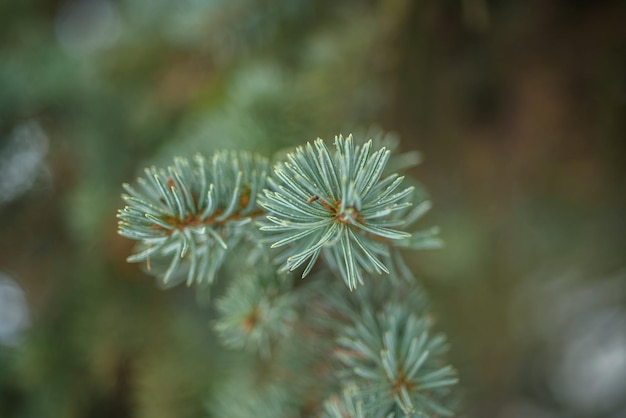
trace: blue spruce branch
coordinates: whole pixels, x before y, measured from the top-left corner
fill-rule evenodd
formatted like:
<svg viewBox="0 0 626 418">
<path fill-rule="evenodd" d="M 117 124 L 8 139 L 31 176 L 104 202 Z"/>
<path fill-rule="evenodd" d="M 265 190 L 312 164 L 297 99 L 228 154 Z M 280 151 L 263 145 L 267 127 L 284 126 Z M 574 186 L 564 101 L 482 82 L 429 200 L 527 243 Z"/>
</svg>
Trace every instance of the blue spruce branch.
<svg viewBox="0 0 626 418">
<path fill-rule="evenodd" d="M 236 278 L 228 288 L 224 296 L 216 301 L 216 305 L 219 316 L 214 327 L 219 337 L 225 346 L 238 349 L 247 348 L 258 352 L 264 357 L 269 357 L 272 344 L 277 340 L 284 340 L 292 333 L 292 329 L 297 318 L 296 304 L 297 300 L 291 289 L 291 281 L 289 277 L 279 277 L 273 272 L 249 272 Z"/>
<path fill-rule="evenodd" d="M 260 229 L 268 234 L 273 248 L 286 247 L 280 259 L 283 271 L 292 271 L 306 263 L 302 276 L 306 276 L 312 269 L 320 255 L 324 256 L 328 264 L 338 273 L 351 290 L 363 283 L 364 273 L 389 274 L 399 247 L 419 247 L 423 240 L 412 241 L 412 234 L 404 230 L 430 207 L 428 201 L 420 202 L 411 212 L 413 187 L 400 188 L 404 178 L 395 173 L 382 177 L 391 152 L 384 147 L 374 151 L 371 140 L 362 145 L 356 145 L 352 137 L 344 138 L 340 136 L 335 138 L 335 151 L 331 152 L 321 138 L 287 155 L 287 161 L 277 164 L 274 169 L 274 176 L 269 182 L 270 188 L 260 198 L 260 205 L 268 214 Z"/>
<path fill-rule="evenodd" d="M 276 384 L 277 396 L 271 396 L 252 385 L 247 403 L 233 403 L 223 398 L 213 406 L 226 416 L 248 416 L 250 411 L 257 411 L 259 416 L 295 416 L 299 407 L 301 416 L 350 417 L 440 417 L 453 415 L 451 392 L 458 379 L 455 370 L 444 361 L 448 346 L 443 335 L 433 334 L 426 296 L 416 284 L 400 250 L 438 248 L 441 244 L 436 227 L 416 232 L 412 227 L 430 208 L 431 204 L 421 186 L 395 172 L 419 163 L 418 154 L 410 153 L 391 158 L 398 145 L 396 139 L 375 131 L 373 139 L 359 144 L 351 137 L 336 136 L 332 150 L 321 138 L 289 153 L 270 170 L 267 158 L 244 152 L 220 151 L 207 158 L 198 155 L 192 159 L 178 158 L 167 169 L 149 167 L 135 185 L 123 184 L 125 207 L 118 212 L 120 234 L 138 242 L 136 251 L 127 261 L 146 263 L 147 270 L 168 287 L 180 283 L 210 285 L 223 264 L 231 258 L 239 269 L 215 303 L 217 316 L 213 326 L 222 344 L 230 349 L 250 349 L 277 368 L 275 378 L 300 364 L 298 373 L 312 373 L 295 385 Z M 309 274 L 322 258 L 313 286 L 302 286 L 293 281 L 289 272 L 301 268 L 303 277 Z M 308 340 L 315 337 L 322 338 L 316 351 L 299 349 L 293 338 Z M 278 272 L 269 264 L 267 243 L 277 250 Z M 390 280 L 369 280 L 369 276 L 386 274 Z M 319 401 L 337 389 L 342 395 L 331 395 L 324 404 Z M 230 394 L 238 397 L 239 389 Z"/>
<path fill-rule="evenodd" d="M 358 316 L 354 316 L 352 325 L 342 328 L 338 342 L 337 356 L 346 369 L 344 379 L 355 382 L 359 389 L 363 411 L 370 412 L 383 410 L 396 416 L 452 416 L 453 412 L 445 406 L 450 394 L 450 387 L 458 382 L 455 370 L 444 362 L 443 356 L 448 349 L 444 335 L 431 335 L 431 322 L 428 316 L 417 316 L 408 304 L 394 304 L 388 303 L 381 311 L 362 310 Z"/>
<path fill-rule="evenodd" d="M 229 250 L 234 247 L 243 239 L 254 233 L 254 228 L 250 227 L 251 221 L 263 213 L 257 205 L 257 194 L 264 187 L 269 165 L 265 158 L 247 153 L 223 151 L 216 153 L 210 160 L 198 155 L 191 161 L 184 158 L 176 158 L 173 165 L 165 169 L 149 168 L 145 170 L 146 177 L 137 179 L 138 188 L 124 183 L 126 194 L 122 196 L 127 206 L 119 211 L 119 233 L 123 236 L 139 241 L 139 252 L 127 258 L 129 262 L 146 262 L 147 269 L 167 285 L 174 284 L 186 279 L 187 284 L 198 283 L 212 283 Z M 164 259 L 171 260 L 164 270 L 152 271 L 152 264 L 159 264 Z"/>
</svg>

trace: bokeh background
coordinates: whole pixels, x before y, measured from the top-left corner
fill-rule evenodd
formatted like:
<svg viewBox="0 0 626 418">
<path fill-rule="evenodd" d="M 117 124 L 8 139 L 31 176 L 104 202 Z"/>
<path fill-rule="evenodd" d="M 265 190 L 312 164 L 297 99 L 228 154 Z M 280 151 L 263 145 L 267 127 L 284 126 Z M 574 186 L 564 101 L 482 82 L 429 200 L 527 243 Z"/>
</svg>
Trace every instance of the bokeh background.
<svg viewBox="0 0 626 418">
<path fill-rule="evenodd" d="M 623 1 L 534 0 L 68 0 L 0 1 L 0 417 L 206 417 L 211 390 L 222 381 L 222 352 L 214 340 L 205 310 L 188 288 L 163 291 L 137 267 L 124 262 L 133 245 L 116 234 L 116 211 L 121 205 L 121 182 L 133 180 L 145 165 L 166 163 L 174 156 L 225 148 L 251 149 L 266 154 L 311 140 L 379 128 L 399 134 L 402 151 L 420 150 L 425 162 L 411 172 L 429 188 L 435 206 L 424 222 L 440 225 L 446 248 L 411 256 L 412 266 L 430 293 L 439 326 L 451 339 L 451 360 L 461 375 L 462 416 L 511 418 L 626 417 L 626 7 Z"/>
</svg>

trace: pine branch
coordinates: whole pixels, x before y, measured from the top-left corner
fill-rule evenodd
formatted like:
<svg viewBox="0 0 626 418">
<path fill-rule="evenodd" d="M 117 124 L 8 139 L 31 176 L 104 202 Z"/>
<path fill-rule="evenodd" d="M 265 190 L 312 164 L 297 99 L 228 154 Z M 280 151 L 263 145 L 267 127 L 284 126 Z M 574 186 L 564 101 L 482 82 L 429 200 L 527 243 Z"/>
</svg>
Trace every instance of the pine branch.
<svg viewBox="0 0 626 418">
<path fill-rule="evenodd" d="M 295 296 L 291 291 L 291 281 L 289 277 L 280 277 L 272 272 L 263 272 L 258 274 L 250 273 L 238 277 L 229 287 L 225 295 L 216 302 L 219 317 L 215 324 L 215 330 L 225 346 L 238 349 L 247 348 L 257 351 L 264 357 L 269 357 L 272 343 L 279 339 L 283 340 L 291 334 L 292 327 L 297 317 Z"/>
<path fill-rule="evenodd" d="M 263 213 L 257 205 L 256 195 L 264 186 L 268 168 L 267 159 L 247 153 L 222 151 L 214 154 L 210 161 L 199 155 L 191 161 L 184 158 L 176 158 L 173 165 L 164 170 L 153 167 L 145 170 L 146 177 L 137 179 L 139 190 L 128 184 L 123 185 L 127 193 L 122 196 L 127 206 L 118 213 L 120 235 L 139 241 L 139 252 L 127 258 L 129 262 L 145 262 L 149 272 L 160 278 L 165 285 L 173 285 L 186 278 L 187 285 L 194 283 L 212 283 L 216 273 L 223 262 L 227 252 L 255 230 L 250 227 L 251 221 Z M 152 268 L 152 264 L 159 265 L 164 258 L 170 260 L 165 270 Z"/>
<path fill-rule="evenodd" d="M 416 315 L 410 305 L 388 303 L 383 309 L 375 313 L 370 310 L 362 310 L 359 315 L 353 315 L 353 324 L 342 329 L 341 335 L 338 340 L 339 348 L 336 355 L 347 370 L 345 380 L 356 383 L 359 389 L 359 398 L 368 417 L 380 414 L 381 410 L 394 416 L 452 416 L 453 412 L 446 406 L 449 400 L 450 387 L 458 382 L 455 370 L 444 362 L 442 356 L 448 349 L 444 335 L 431 335 L 430 330 L 432 324 L 428 317 Z M 373 409 L 378 413 L 371 415 Z"/>
<path fill-rule="evenodd" d="M 305 264 L 303 278 L 311 271 L 321 253 L 331 268 L 338 273 L 351 290 L 363 283 L 364 273 L 389 274 L 398 247 L 412 247 L 411 234 L 403 230 L 407 225 L 406 219 L 415 220 L 429 207 L 424 202 L 411 213 L 413 187 L 399 188 L 405 178 L 395 174 L 382 177 L 391 153 L 383 147 L 374 151 L 371 139 L 363 145 L 355 145 L 352 135 L 345 139 L 340 136 L 335 139 L 335 152 L 331 153 L 321 138 L 287 155 L 287 161 L 277 164 L 274 169 L 274 177 L 269 184 L 271 188 L 260 197 L 260 205 L 268 214 L 260 229 L 268 234 L 273 248 L 286 247 L 280 259 L 283 271 L 292 271 Z"/>
<path fill-rule="evenodd" d="M 270 178 L 267 159 L 243 152 L 216 152 L 209 160 L 197 155 L 192 161 L 178 157 L 168 169 L 147 168 L 146 177 L 137 179 L 138 187 L 124 184 L 126 207 L 119 211 L 119 234 L 138 241 L 139 252 L 127 258 L 131 262 L 145 262 L 149 271 L 168 286 L 180 282 L 210 284 L 227 257 L 236 258 L 242 273 L 228 283 L 225 294 L 215 302 L 218 315 L 213 327 L 224 345 L 236 349 L 250 348 L 274 366 L 281 370 L 292 370 L 295 364 L 308 365 L 302 373 L 316 373 L 311 369 L 321 365 L 322 387 L 310 383 L 290 386 L 277 383 L 275 397 L 251 387 L 249 403 L 218 402 L 215 407 L 229 416 L 245 416 L 253 411 L 270 416 L 293 414 L 298 407 L 305 416 L 314 410 L 328 417 L 430 417 L 453 416 L 449 396 L 458 379 L 455 370 L 442 359 L 448 348 L 445 337 L 433 334 L 426 296 L 409 278 L 413 275 L 400 256 L 400 249 L 426 249 L 441 246 L 437 228 L 410 233 L 406 231 L 431 208 L 424 192 L 406 184 L 403 176 L 390 171 L 391 150 L 373 144 L 387 142 L 394 150 L 398 145 L 382 134 L 360 145 L 351 138 L 336 137 L 332 153 L 321 138 L 286 155 L 285 161 L 277 163 Z M 318 280 L 311 289 L 298 293 L 286 272 L 303 267 L 303 277 L 310 273 L 320 256 L 331 271 L 340 276 L 351 292 L 361 285 L 359 292 L 349 293 L 340 281 Z M 331 362 L 299 349 L 291 340 L 297 332 L 299 338 L 317 336 L 326 339 L 318 345 L 334 351 L 341 366 L 335 374 L 324 370 Z M 255 262 L 232 249 L 242 242 L 255 242 L 258 253 L 268 254 L 263 242 L 281 250 L 277 258 L 281 265 L 278 274 L 266 263 L 250 269 Z M 297 306 L 310 298 L 319 305 L 321 316 L 307 315 Z M 318 401 L 329 394 L 325 384 L 343 390 L 342 396 L 331 396 L 322 407 Z M 395 166 L 411 166 L 418 160 L 406 154 Z M 364 280 L 365 276 L 386 273 L 391 280 Z M 327 276 L 328 270 L 320 270 L 320 276 Z M 285 353 L 291 353 L 294 359 L 285 359 Z M 318 398 L 308 396 L 316 389 Z"/>
</svg>

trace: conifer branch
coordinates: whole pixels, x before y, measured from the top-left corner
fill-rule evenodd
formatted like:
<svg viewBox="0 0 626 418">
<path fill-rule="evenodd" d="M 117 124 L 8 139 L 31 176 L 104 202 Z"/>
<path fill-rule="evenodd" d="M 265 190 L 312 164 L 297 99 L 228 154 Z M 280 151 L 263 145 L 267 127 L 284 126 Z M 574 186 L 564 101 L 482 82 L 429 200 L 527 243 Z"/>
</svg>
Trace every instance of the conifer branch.
<svg viewBox="0 0 626 418">
<path fill-rule="evenodd" d="M 452 416 L 453 412 L 446 406 L 450 392 L 450 387 L 458 382 L 455 370 L 444 362 L 442 356 L 448 349 L 444 335 L 431 335 L 432 324 L 428 316 L 417 316 L 407 303 L 387 303 L 382 310 L 375 312 L 365 309 L 352 317 L 353 322 L 351 326 L 343 327 L 338 342 L 337 357 L 348 370 L 344 378 L 357 383 L 363 410 L 371 417 L 372 407 L 379 414 L 381 410 L 394 416 Z"/>
<path fill-rule="evenodd" d="M 272 272 L 263 272 L 255 274 L 249 272 L 236 278 L 228 288 L 226 294 L 215 302 L 219 316 L 214 327 L 219 337 L 226 346 L 239 349 L 248 348 L 258 352 L 266 358 L 270 355 L 272 343 L 279 339 L 286 339 L 290 334 L 294 323 L 297 317 L 295 296 L 291 291 L 291 281 L 289 277 L 280 277 Z"/>
<path fill-rule="evenodd" d="M 138 251 L 127 259 L 131 262 L 146 262 L 149 271 L 168 286 L 180 282 L 210 284 L 228 256 L 239 259 L 241 253 L 231 251 L 242 241 L 253 241 L 265 254 L 264 242 L 280 250 L 277 258 L 281 265 L 278 274 L 266 263 L 251 269 L 251 261 L 239 261 L 244 272 L 228 283 L 225 294 L 217 300 L 214 328 L 224 346 L 236 349 L 250 348 L 267 359 L 277 351 L 284 354 L 293 345 L 288 338 L 295 333 L 318 335 L 318 326 L 325 337 L 337 337 L 334 346 L 329 340 L 325 347 L 333 349 L 340 366 L 331 385 L 344 390 L 341 396 L 331 396 L 326 403 L 313 408 L 325 417 L 430 417 L 453 416 L 449 394 L 458 380 L 455 370 L 442 359 L 448 348 L 444 335 L 433 334 L 425 294 L 406 279 L 413 276 L 400 255 L 400 249 L 431 249 L 441 245 L 436 227 L 416 232 L 407 232 L 430 208 L 430 201 L 398 173 L 389 171 L 391 151 L 380 145 L 387 137 L 380 136 L 358 145 L 352 137 L 336 136 L 333 151 L 320 139 L 296 149 L 275 165 L 270 177 L 268 160 L 245 152 L 221 151 L 207 159 L 198 155 L 192 161 L 179 157 L 167 169 L 149 168 L 135 186 L 124 184 L 126 205 L 119 213 L 119 234 L 138 241 Z M 313 289 L 313 297 L 326 301 L 319 318 L 306 318 L 297 304 L 307 301 L 308 292 L 297 292 L 287 272 L 302 268 L 302 277 L 309 275 L 319 259 L 353 291 L 361 284 L 360 292 L 348 293 L 341 282 L 321 280 Z M 227 403 L 219 403 L 230 416 L 245 416 L 249 411 L 265 409 L 269 416 L 280 416 L 286 411 L 293 411 L 300 405 L 288 395 L 293 388 L 277 386 L 279 395 L 270 401 L 255 398 L 229 409 Z M 312 356 L 294 352 L 294 364 L 309 364 Z M 395 166 L 412 166 L 416 161 L 415 156 L 405 155 Z M 390 276 L 390 281 L 364 279 L 373 274 Z M 387 141 L 394 150 L 398 144 Z M 329 392 L 320 390 L 323 399 Z M 330 364 L 325 357 L 320 363 Z"/>
<path fill-rule="evenodd" d="M 401 188 L 404 177 L 394 174 L 382 177 L 391 152 L 384 148 L 374 150 L 371 140 L 362 145 L 356 145 L 352 137 L 344 138 L 339 136 L 334 139 L 335 151 L 331 152 L 323 141 L 319 139 L 287 155 L 287 161 L 277 164 L 274 169 L 274 178 L 268 183 L 272 190 L 267 190 L 260 198 L 260 205 L 268 214 L 260 229 L 268 234 L 273 248 L 285 247 L 280 259 L 283 271 L 292 271 L 306 263 L 302 276 L 307 276 L 322 253 L 330 267 L 337 272 L 352 291 L 363 282 L 364 273 L 389 274 L 392 262 L 398 247 L 411 247 L 411 233 L 404 231 L 407 225 L 406 218 L 417 219 L 424 211 L 425 206 L 420 206 L 409 216 L 414 187 Z"/>
<path fill-rule="evenodd" d="M 146 262 L 147 269 L 166 285 L 173 284 L 186 279 L 187 285 L 194 283 L 211 283 L 223 261 L 227 251 L 253 231 L 247 224 L 264 212 L 257 205 L 257 193 L 264 187 L 268 169 L 268 161 L 262 157 L 243 152 L 222 151 L 214 154 L 209 161 L 199 154 L 191 161 L 184 158 L 176 158 L 173 165 L 165 169 L 150 168 L 145 170 L 146 177 L 137 179 L 138 188 L 124 183 L 126 194 L 121 195 L 127 205 L 118 212 L 120 235 L 140 241 L 139 252 L 127 258 L 129 262 Z M 164 259 L 171 260 L 165 269 L 151 269 Z"/>
</svg>

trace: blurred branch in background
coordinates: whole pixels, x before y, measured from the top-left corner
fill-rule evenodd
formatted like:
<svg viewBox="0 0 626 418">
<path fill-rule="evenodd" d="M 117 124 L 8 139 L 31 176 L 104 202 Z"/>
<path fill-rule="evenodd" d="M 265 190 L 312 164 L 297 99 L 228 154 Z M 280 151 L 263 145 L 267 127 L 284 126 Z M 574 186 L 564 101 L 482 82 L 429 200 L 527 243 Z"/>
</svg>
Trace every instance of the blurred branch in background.
<svg viewBox="0 0 626 418">
<path fill-rule="evenodd" d="M 125 259 L 132 249 L 115 233 L 120 184 L 137 176 L 142 167 L 201 152 L 239 148 L 269 154 L 321 137 L 361 132 L 376 124 L 402 137 L 400 151 L 421 150 L 426 162 L 413 169 L 430 189 L 435 208 L 428 221 L 441 226 L 446 248 L 411 260 L 408 264 L 430 291 L 440 328 L 450 337 L 452 363 L 458 366 L 466 396 L 463 405 L 466 415 L 511 418 L 532 416 L 617 418 L 626 415 L 624 363 L 624 278 L 626 90 L 626 6 L 619 1 L 511 0 L 252 1 L 42 0 L 0 3 L 0 269 L 5 280 L 0 283 L 0 417 L 181 417 L 220 416 L 220 402 L 206 402 L 238 395 L 220 365 L 236 359 L 219 347 L 211 330 L 214 311 L 199 307 L 184 289 L 161 292 Z"/>
</svg>

